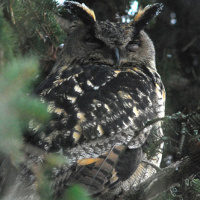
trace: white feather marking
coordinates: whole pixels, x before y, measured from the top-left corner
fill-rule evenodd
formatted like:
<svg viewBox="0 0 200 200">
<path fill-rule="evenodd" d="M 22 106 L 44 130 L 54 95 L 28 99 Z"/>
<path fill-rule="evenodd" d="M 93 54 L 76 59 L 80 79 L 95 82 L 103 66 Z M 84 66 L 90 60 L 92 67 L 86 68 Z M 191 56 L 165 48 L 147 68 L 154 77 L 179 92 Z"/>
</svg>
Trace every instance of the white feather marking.
<svg viewBox="0 0 200 200">
<path fill-rule="evenodd" d="M 109 113 L 111 111 L 110 107 L 106 104 L 104 104 L 104 106 Z"/>
<path fill-rule="evenodd" d="M 89 79 L 88 81 L 87 79 L 87 85 L 93 87 L 94 87 L 94 86 Z"/>
<path fill-rule="evenodd" d="M 97 126 L 98 133 L 99 131 L 99 133 L 101 137 L 104 133 L 103 127 L 100 125 Z"/>
<path fill-rule="evenodd" d="M 53 101 L 51 101 L 47 107 L 47 112 L 52 113 L 55 109 L 55 105 Z"/>
<path fill-rule="evenodd" d="M 75 102 L 77 98 L 75 97 L 70 96 L 66 96 L 66 98 L 70 101 L 72 102 L 70 103 L 75 103 Z"/>
<path fill-rule="evenodd" d="M 75 85 L 74 90 L 79 93 L 83 93 L 83 91 L 80 87 L 79 85 Z"/>
<path fill-rule="evenodd" d="M 94 86 L 94 90 L 98 90 L 99 88 L 99 86 Z"/>
</svg>

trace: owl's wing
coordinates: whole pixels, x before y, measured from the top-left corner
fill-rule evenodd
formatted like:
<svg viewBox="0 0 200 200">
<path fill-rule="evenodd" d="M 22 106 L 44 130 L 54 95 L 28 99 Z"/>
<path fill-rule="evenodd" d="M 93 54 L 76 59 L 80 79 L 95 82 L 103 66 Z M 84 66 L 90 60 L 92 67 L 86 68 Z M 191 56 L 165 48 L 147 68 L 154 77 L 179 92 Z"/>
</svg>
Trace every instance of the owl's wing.
<svg viewBox="0 0 200 200">
<path fill-rule="evenodd" d="M 77 65 L 72 67 L 64 66 L 56 73 L 51 75 L 37 88 L 36 93 L 40 95 L 48 104 L 48 111 L 52 113 L 52 119 L 46 127 L 41 128 L 38 124 L 36 129 L 34 123 L 30 125 L 36 134 L 29 134 L 27 140 L 33 141 L 38 145 L 50 151 L 56 151 L 63 150 L 71 165 L 61 171 L 55 183 L 56 190 L 61 191 L 63 186 L 76 182 L 80 182 L 89 188 L 92 193 L 97 193 L 104 189 L 108 185 L 109 187 L 121 180 L 125 180 L 137 169 L 142 157 L 141 147 L 145 142 L 150 132 L 151 127 L 147 127 L 140 133 L 136 134 L 136 130 L 142 127 L 147 121 L 160 116 L 164 114 L 164 105 L 163 94 L 164 90 L 158 74 L 146 66 L 134 68 L 128 71 L 118 71 L 108 66 L 95 66 L 87 65 L 81 66 Z"/>
</svg>

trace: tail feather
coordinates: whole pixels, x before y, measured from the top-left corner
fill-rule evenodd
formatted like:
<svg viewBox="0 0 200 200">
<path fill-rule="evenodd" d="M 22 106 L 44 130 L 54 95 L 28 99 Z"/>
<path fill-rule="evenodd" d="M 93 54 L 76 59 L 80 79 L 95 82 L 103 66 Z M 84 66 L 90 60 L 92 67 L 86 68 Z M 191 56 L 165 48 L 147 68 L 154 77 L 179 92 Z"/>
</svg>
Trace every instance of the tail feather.
<svg viewBox="0 0 200 200">
<path fill-rule="evenodd" d="M 142 157 L 142 151 L 140 148 L 136 149 L 127 149 L 126 145 L 121 145 L 117 146 L 112 146 L 111 150 L 100 156 L 96 158 L 89 158 L 78 160 L 74 167 L 70 169 L 71 171 L 70 175 L 66 176 L 65 174 L 60 174 L 56 180 L 62 180 L 63 189 L 75 183 L 79 183 L 85 187 L 89 192 L 92 195 L 96 196 L 101 194 L 109 189 L 114 187 L 118 183 L 125 180 L 131 176 L 135 171 L 137 169 Z M 56 193 L 62 194 L 63 191 L 56 191 Z M 65 180 L 59 177 L 59 176 L 66 177 Z M 59 185 L 61 184 L 57 181 Z"/>
</svg>

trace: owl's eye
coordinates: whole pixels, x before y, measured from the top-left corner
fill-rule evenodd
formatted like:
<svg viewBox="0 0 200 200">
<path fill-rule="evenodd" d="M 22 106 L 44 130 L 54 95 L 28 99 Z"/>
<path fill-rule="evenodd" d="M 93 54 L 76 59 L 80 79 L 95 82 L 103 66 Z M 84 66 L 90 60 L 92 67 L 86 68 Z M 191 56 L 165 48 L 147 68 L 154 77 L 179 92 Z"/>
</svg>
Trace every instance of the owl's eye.
<svg viewBox="0 0 200 200">
<path fill-rule="evenodd" d="M 139 40 L 137 40 L 129 42 L 127 46 L 126 45 L 126 49 L 132 52 L 133 52 L 139 49 L 139 42 L 140 44 Z"/>
<path fill-rule="evenodd" d="M 101 48 L 103 44 L 101 41 L 94 37 L 90 36 L 86 36 L 85 41 L 86 44 L 92 48 Z"/>
</svg>

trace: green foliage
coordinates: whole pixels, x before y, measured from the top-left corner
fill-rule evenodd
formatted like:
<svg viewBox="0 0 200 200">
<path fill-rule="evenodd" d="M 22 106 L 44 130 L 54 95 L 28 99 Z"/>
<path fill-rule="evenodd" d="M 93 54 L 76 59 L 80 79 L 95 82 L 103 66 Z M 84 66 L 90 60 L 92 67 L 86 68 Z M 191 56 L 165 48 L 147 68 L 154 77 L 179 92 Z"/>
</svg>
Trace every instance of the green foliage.
<svg viewBox="0 0 200 200">
<path fill-rule="evenodd" d="M 198 194 L 200 199 L 200 179 L 194 179 L 191 181 L 191 185 L 193 186 L 194 191 L 197 196 Z"/>
<path fill-rule="evenodd" d="M 163 194 L 158 197 L 157 197 L 152 200 L 174 200 L 174 196 L 169 192 L 164 192 Z"/>
<path fill-rule="evenodd" d="M 13 61 L 5 66 L 2 71 L 0 77 L 0 97 L 1 101 L 0 108 L 1 111 L 0 116 L 0 131 L 1 129 L 0 138 L 0 151 L 11 157 L 15 163 L 19 163 L 23 160 L 23 156 L 21 150 L 23 146 L 22 129 L 22 125 L 29 120 L 34 119 L 38 121 L 43 122 L 49 119 L 49 116 L 46 111 L 46 106 L 37 100 L 37 99 L 27 95 L 28 90 L 30 87 L 31 83 L 38 73 L 38 61 L 34 58 L 22 58 Z"/>
<path fill-rule="evenodd" d="M 92 200 L 89 196 L 87 192 L 82 187 L 78 185 L 73 185 L 75 186 L 70 187 L 66 192 L 63 198 L 61 199 L 63 200 L 67 199 L 72 200 Z"/>
<path fill-rule="evenodd" d="M 33 1 L 29 0 L 23 1 L 25 0 L 11 1 L 4 0 L 4 9 L 8 19 L 11 25 L 14 29 L 16 34 L 18 35 L 18 39 L 22 53 L 26 54 L 33 51 L 40 57 L 45 56 L 48 50 L 51 45 L 56 46 L 62 43 L 65 36 L 62 31 L 55 18 L 55 13 L 58 13 L 59 9 L 58 4 L 55 0 L 42 0 L 44 1 L 37 0 Z"/>
<path fill-rule="evenodd" d="M 56 46 L 60 44 L 65 36 L 61 30 L 55 19 L 55 12 L 58 12 L 57 3 L 53 0 L 33 1 L 27 0 L 9 1 L 5 0 L 3 5 L 4 7 L 0 14 L 0 67 L 1 65 L 0 74 L 0 130 L 0 152 L 10 159 L 15 166 L 19 166 L 25 159 L 24 154 L 22 150 L 24 146 L 23 139 L 23 131 L 27 127 L 30 120 L 36 121 L 42 124 L 49 120 L 49 114 L 45 111 L 47 110 L 46 105 L 40 102 L 37 98 L 33 97 L 30 93 L 38 75 L 39 75 L 39 61 L 34 57 L 23 57 L 16 59 L 21 54 L 30 54 L 33 50 L 40 58 L 48 54 L 48 49 L 51 45 Z M 43 164 L 33 171 L 37 179 L 38 193 L 41 199 L 48 200 L 52 199 L 51 177 L 53 168 L 58 167 L 66 163 L 66 159 L 61 156 L 51 154 L 46 156 Z M 63 197 L 64 198 L 76 200 L 80 199 L 89 200 L 88 194 L 79 185 L 71 188 Z"/>
<path fill-rule="evenodd" d="M 53 200 L 52 194 L 51 190 L 52 190 L 49 180 L 44 174 L 42 170 L 39 170 L 36 174 L 38 186 L 38 189 L 37 190 L 41 199 L 44 200 Z"/>
<path fill-rule="evenodd" d="M 179 159 L 183 158 L 187 156 L 195 159 L 199 158 L 199 142 L 200 134 L 199 136 L 200 126 L 200 113 L 198 108 L 196 112 L 186 115 L 180 112 L 174 114 L 170 116 L 166 116 L 166 118 L 164 121 L 163 128 L 165 137 L 163 139 L 165 140 L 164 153 L 163 158 L 167 155 L 174 155 L 174 159 Z M 179 183 L 173 184 L 171 188 L 162 195 L 155 199 L 156 200 L 166 199 L 173 200 L 178 200 L 182 199 L 186 200 L 193 199 L 195 200 L 200 199 L 198 195 L 200 194 L 200 185 L 199 174 L 197 173 L 186 179 L 181 179 Z M 187 169 L 190 170 L 194 167 L 191 165 L 191 169 Z M 164 163 L 161 164 L 164 165 Z M 163 166 L 164 167 L 167 165 Z"/>
<path fill-rule="evenodd" d="M 53 200 L 52 194 L 51 181 L 50 181 L 52 177 L 52 169 L 56 170 L 57 166 L 58 168 L 60 167 L 64 164 L 66 163 L 66 158 L 60 155 L 50 154 L 46 156 L 45 155 L 45 160 L 41 167 L 35 171 L 36 179 L 37 177 L 38 188 L 38 192 L 42 200 Z M 75 185 L 68 188 L 60 199 L 63 200 L 92 200 L 89 196 L 89 195 L 85 189 L 79 185 Z"/>
<path fill-rule="evenodd" d="M 5 19 L 3 16 L 3 14 L 1 6 L 0 7 L 0 66 L 1 68 L 4 64 L 5 63 L 13 58 L 14 55 L 15 57 L 18 53 L 17 52 L 18 46 L 16 42 L 17 39 L 15 34 L 14 34 L 12 29 L 11 28 L 9 24 Z"/>
<path fill-rule="evenodd" d="M 173 186 L 168 190 L 163 193 L 163 194 L 156 198 L 153 199 L 156 200 L 190 200 L 199 200 L 200 198 L 199 193 L 200 195 L 200 179 L 196 179 L 192 178 L 191 179 L 187 179 L 182 182 L 182 184 L 177 184 Z"/>
<path fill-rule="evenodd" d="M 17 59 L 4 67 L 1 73 L 0 80 L 0 97 L 1 101 L 0 108 L 1 111 L 0 116 L 0 152 L 2 152 L 7 156 L 11 158 L 12 163 L 16 166 L 24 161 L 24 155 L 22 151 L 23 147 L 23 126 L 28 123 L 29 120 L 33 119 L 39 122 L 44 123 L 49 120 L 49 116 L 46 111 L 47 110 L 46 106 L 37 99 L 27 94 L 29 91 L 31 86 L 34 79 L 38 74 L 38 62 L 36 58 L 20 58 L 22 59 Z M 66 163 L 66 159 L 64 157 L 53 154 L 48 154 L 50 155 L 45 156 L 45 160 L 43 164 L 34 170 L 35 175 L 37 180 L 38 189 L 37 190 L 39 194 L 41 199 L 46 200 L 52 200 L 52 191 L 50 179 L 51 177 L 53 167 L 59 167 L 65 163 Z M 88 196 L 87 192 L 83 188 L 79 186 L 75 186 L 68 189 L 65 195 L 64 193 L 63 199 L 76 200 L 82 199 L 85 200 L 91 200 Z"/>
</svg>

